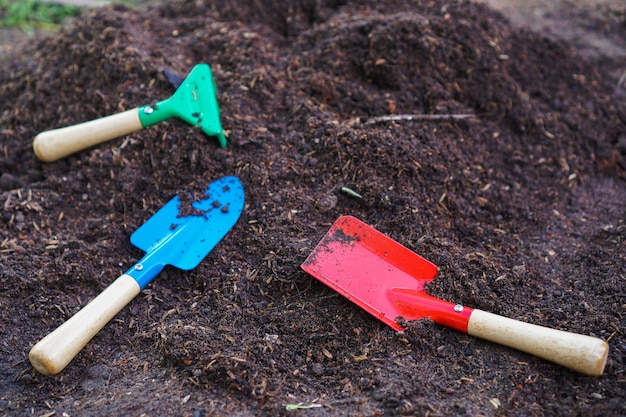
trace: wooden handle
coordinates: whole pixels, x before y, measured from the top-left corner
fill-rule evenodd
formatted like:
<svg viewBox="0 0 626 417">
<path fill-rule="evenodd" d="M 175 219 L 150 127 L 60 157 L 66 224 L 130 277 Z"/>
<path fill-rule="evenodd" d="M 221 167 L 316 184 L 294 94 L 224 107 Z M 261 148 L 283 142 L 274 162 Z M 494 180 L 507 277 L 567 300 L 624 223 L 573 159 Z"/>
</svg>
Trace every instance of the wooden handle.
<svg viewBox="0 0 626 417">
<path fill-rule="evenodd" d="M 522 351 L 526 352 L 566 367 L 586 375 L 597 376 L 602 375 L 607 359 L 609 347 L 606 342 L 598 338 L 548 328 L 523 322 L 475 309 L 471 314 L 468 325 L 468 334 Z"/>
<path fill-rule="evenodd" d="M 104 142 L 142 129 L 143 127 L 139 118 L 138 109 L 132 109 L 127 111 L 102 118 L 71 126 L 43 132 L 36 136 L 33 143 L 34 152 L 39 159 L 45 162 L 52 162 L 76 152 Z"/>
<path fill-rule="evenodd" d="M 65 368 L 69 363 L 92 338 L 106 324 L 127 304 L 140 292 L 139 284 L 129 275 L 123 274 L 93 300 L 63 324 L 36 344 L 29 353 L 29 360 L 36 370 L 45 375 L 55 375 Z"/>
</svg>

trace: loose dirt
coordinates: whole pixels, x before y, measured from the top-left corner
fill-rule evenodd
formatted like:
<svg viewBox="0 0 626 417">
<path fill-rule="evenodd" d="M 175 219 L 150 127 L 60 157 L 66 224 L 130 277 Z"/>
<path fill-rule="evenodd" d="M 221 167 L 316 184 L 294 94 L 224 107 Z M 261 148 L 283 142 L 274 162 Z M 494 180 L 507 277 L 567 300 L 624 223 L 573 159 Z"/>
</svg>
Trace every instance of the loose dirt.
<svg viewBox="0 0 626 417">
<path fill-rule="evenodd" d="M 5 415 L 182 415 L 295 415 L 308 416 L 445 415 L 489 416 L 534 415 L 625 415 L 626 307 L 626 95 L 617 60 L 584 57 L 568 44 L 514 27 L 486 6 L 467 2 L 402 1 L 298 2 L 287 8 L 281 2 L 199 1 L 174 2 L 138 11 L 117 5 L 89 11 L 59 32 L 7 53 L 0 63 L 0 261 L 0 414 Z M 534 357 L 420 320 L 398 334 L 304 273 L 299 267 L 336 218 L 347 213 L 358 217 L 439 266 L 440 274 L 427 290 L 437 297 L 528 322 L 603 338 L 612 347 L 603 377 L 587 377 Z M 195 270 L 184 272 L 169 267 L 96 336 L 64 371 L 55 377 L 40 376 L 27 361 L 29 348 L 87 303 L 143 255 L 129 243 L 129 236 L 175 194 L 202 186 L 223 175 L 238 175 L 246 190 L 246 206 L 240 221 Z M 171 120 L 47 165 L 38 161 L 31 150 L 32 139 L 39 132 L 115 113 L 170 96 L 174 90 L 164 72 L 185 74 L 200 61 L 210 64 L 217 82 L 223 124 L 229 136 L 227 149 L 181 121 Z M 610 28 L 623 38 L 626 28 L 622 22 Z M 342 192 L 344 186 L 362 196 Z"/>
</svg>

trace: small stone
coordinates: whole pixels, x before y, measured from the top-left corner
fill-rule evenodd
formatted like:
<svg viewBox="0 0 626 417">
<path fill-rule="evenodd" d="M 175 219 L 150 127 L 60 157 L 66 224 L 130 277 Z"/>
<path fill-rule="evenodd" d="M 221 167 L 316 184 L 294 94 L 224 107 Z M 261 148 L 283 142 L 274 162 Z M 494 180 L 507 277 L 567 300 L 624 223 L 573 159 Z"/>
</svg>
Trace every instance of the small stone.
<svg viewBox="0 0 626 417">
<path fill-rule="evenodd" d="M 520 265 L 512 267 L 512 271 L 513 275 L 518 278 L 522 276 L 526 273 L 526 269 L 525 265 Z"/>
<path fill-rule="evenodd" d="M 20 188 L 24 186 L 24 182 L 18 177 L 11 174 L 4 172 L 0 177 L 0 190 L 6 191 Z"/>
<path fill-rule="evenodd" d="M 313 363 L 311 367 L 311 372 L 315 375 L 320 375 L 324 373 L 324 366 L 320 363 Z"/>
<path fill-rule="evenodd" d="M 324 212 L 332 210 L 336 205 L 338 200 L 337 196 L 333 194 L 327 194 L 318 199 L 317 203 L 316 204 L 319 209 Z"/>
</svg>

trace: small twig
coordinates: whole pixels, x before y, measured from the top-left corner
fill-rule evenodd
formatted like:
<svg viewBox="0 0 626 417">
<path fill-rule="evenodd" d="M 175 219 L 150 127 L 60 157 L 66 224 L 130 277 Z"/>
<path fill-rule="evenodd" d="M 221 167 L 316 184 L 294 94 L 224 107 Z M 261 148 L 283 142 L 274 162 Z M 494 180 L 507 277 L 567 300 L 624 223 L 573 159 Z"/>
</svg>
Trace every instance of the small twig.
<svg viewBox="0 0 626 417">
<path fill-rule="evenodd" d="M 393 121 L 436 120 L 455 120 L 466 119 L 475 117 L 475 114 L 405 114 L 401 115 L 396 115 L 382 116 L 371 118 L 365 121 L 364 124 L 373 124 L 383 122 Z"/>
<path fill-rule="evenodd" d="M 615 93 L 616 93 L 623 87 L 621 86 L 626 86 L 626 69 L 625 69 L 619 79 L 617 85 L 615 89 Z"/>
<path fill-rule="evenodd" d="M 321 408 L 324 405 L 317 403 L 306 405 L 300 403 L 298 404 L 284 404 L 285 407 L 287 411 L 291 411 L 303 409 Z"/>
<path fill-rule="evenodd" d="M 341 191 L 346 194 L 352 197 L 359 198 L 357 199 L 361 199 L 363 198 L 360 194 L 349 188 L 344 186 L 345 187 L 341 187 Z"/>
</svg>

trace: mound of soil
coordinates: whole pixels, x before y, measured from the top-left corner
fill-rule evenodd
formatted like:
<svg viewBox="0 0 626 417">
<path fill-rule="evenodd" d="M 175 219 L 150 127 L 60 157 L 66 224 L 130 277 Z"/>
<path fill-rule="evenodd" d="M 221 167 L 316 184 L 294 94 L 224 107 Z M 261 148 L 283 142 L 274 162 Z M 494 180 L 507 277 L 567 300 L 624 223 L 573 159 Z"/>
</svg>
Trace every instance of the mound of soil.
<svg viewBox="0 0 626 417">
<path fill-rule="evenodd" d="M 463 1 L 298 1 L 287 7 L 281 2 L 200 0 L 169 3 L 140 12 L 118 5 L 85 12 L 78 22 L 0 61 L 0 203 L 3 207 L 0 231 L 0 346 L 1 354 L 0 411 L 2 415 L 333 415 L 625 415 L 626 311 L 626 108 L 622 88 L 565 44 L 512 28 L 503 18 L 486 7 Z M 437 265 L 441 271 L 427 291 L 440 298 L 528 322 L 602 338 L 612 347 L 603 377 L 587 377 L 541 359 L 421 320 L 398 334 L 302 271 L 299 267 L 336 218 L 349 214 L 360 218 Z M 105 327 L 59 375 L 45 378 L 31 367 L 26 356 L 32 346 L 86 304 L 144 254 L 129 243 L 129 236 L 175 194 L 201 189 L 223 175 L 238 175 L 246 190 L 246 207 L 238 223 L 196 269 L 186 272 L 168 267 Z M 169 74 L 184 76 L 201 61 L 213 69 L 228 147 L 179 120 L 170 120 L 49 164 L 36 160 L 31 141 L 41 131 L 82 122 L 167 98 L 174 93 Z M 341 191 L 345 186 L 362 197 Z"/>
</svg>

